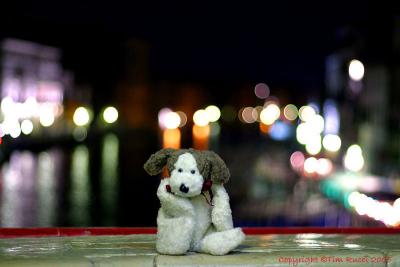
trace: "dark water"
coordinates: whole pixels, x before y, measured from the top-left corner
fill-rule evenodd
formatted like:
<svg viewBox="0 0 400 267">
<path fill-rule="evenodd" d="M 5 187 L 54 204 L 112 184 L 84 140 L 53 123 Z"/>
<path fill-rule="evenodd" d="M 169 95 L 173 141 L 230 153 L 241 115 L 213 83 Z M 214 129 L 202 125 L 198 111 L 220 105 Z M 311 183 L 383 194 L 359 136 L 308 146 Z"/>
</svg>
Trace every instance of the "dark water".
<svg viewBox="0 0 400 267">
<path fill-rule="evenodd" d="M 5 227 L 62 226 L 155 226 L 159 204 L 156 193 L 160 177 L 150 177 L 144 171 L 142 166 L 150 155 L 159 149 L 159 137 L 151 132 L 134 132 L 116 133 L 110 132 L 88 137 L 83 143 L 71 142 L 56 142 L 51 145 L 35 147 L 26 146 L 13 149 L 1 165 L 0 184 L 0 226 Z M 230 196 L 235 225 L 248 226 L 364 226 L 372 222 L 357 217 L 340 205 L 325 198 L 320 192 L 318 182 L 298 177 L 290 168 L 288 159 L 295 148 L 292 143 L 275 143 L 259 136 L 245 135 L 239 139 L 225 132 L 220 139 L 211 141 L 211 149 L 215 150 L 223 157 L 231 171 L 232 177 L 226 186 Z"/>
<path fill-rule="evenodd" d="M 90 138 L 85 142 L 73 146 L 55 145 L 41 151 L 17 150 L 12 151 L 7 161 L 1 165 L 1 176 L 0 221 L 2 227 L 53 226 L 148 226 L 155 225 L 155 219 L 158 206 L 158 201 L 155 194 L 158 183 L 158 178 L 149 176 L 143 172 L 142 167 L 146 157 L 156 150 L 158 142 L 156 138 L 148 134 L 122 134 L 108 133 L 103 135 Z"/>
</svg>

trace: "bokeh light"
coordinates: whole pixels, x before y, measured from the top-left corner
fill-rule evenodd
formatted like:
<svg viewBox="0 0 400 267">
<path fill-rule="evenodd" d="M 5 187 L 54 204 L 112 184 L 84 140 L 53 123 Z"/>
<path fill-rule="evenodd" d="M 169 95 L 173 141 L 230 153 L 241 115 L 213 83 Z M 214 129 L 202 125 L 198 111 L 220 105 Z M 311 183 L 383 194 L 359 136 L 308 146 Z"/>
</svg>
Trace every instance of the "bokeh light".
<svg viewBox="0 0 400 267">
<path fill-rule="evenodd" d="M 246 107 L 241 111 L 241 115 L 240 115 L 243 121 L 243 122 L 248 123 L 254 123 L 256 120 L 253 115 L 253 107 Z"/>
<path fill-rule="evenodd" d="M 90 121 L 90 115 L 88 109 L 84 107 L 78 107 L 75 111 L 73 117 L 73 122 L 78 126 L 83 126 L 87 125 Z"/>
<path fill-rule="evenodd" d="M 175 112 L 170 111 L 172 112 L 167 113 L 164 118 L 164 122 L 165 128 L 170 129 L 174 129 L 178 128 L 181 122 L 180 120 L 180 116 Z"/>
<path fill-rule="evenodd" d="M 350 62 L 348 70 L 348 73 L 351 79 L 355 81 L 360 81 L 364 76 L 364 66 L 362 62 L 358 60 L 354 59 L 350 61 Z"/>
<path fill-rule="evenodd" d="M 310 138 L 308 138 L 306 145 L 305 143 L 305 148 L 308 154 L 309 153 L 310 155 L 314 155 L 319 154 L 322 148 L 321 141 L 321 136 L 319 135 L 315 135 Z"/>
<path fill-rule="evenodd" d="M 10 120 L 8 131 L 9 135 L 13 138 L 18 138 L 20 136 L 21 132 L 21 130 L 19 122 L 16 120 L 12 120 L 11 122 Z"/>
<path fill-rule="evenodd" d="M 161 129 L 165 129 L 166 128 L 165 123 L 165 118 L 167 115 L 168 114 L 173 111 L 171 109 L 166 107 L 167 108 L 162 108 L 158 113 L 158 120 L 159 126 Z"/>
<path fill-rule="evenodd" d="M 186 114 L 182 111 L 177 111 L 176 113 L 178 114 L 180 118 L 180 122 L 179 127 L 183 127 L 185 126 L 187 122 L 187 118 Z"/>
<path fill-rule="evenodd" d="M 114 107 L 111 106 L 106 108 L 105 109 L 103 112 L 103 118 L 105 122 L 110 124 L 116 122 L 118 118 L 119 115 L 117 109 Z"/>
<path fill-rule="evenodd" d="M 345 168 L 351 171 L 357 172 L 361 170 L 364 166 L 364 158 L 362 154 L 362 150 L 360 146 L 356 144 L 352 144 L 347 150 L 345 155 L 343 159 Z"/>
<path fill-rule="evenodd" d="M 280 116 L 280 111 L 279 106 L 274 103 L 272 103 L 268 105 L 261 111 L 260 118 L 261 122 L 267 125 L 270 125 L 274 123 Z"/>
<path fill-rule="evenodd" d="M 257 106 L 253 108 L 252 112 L 252 116 L 254 120 L 259 122 L 260 120 L 260 116 L 261 112 L 263 109 L 263 107 L 261 106 Z"/>
<path fill-rule="evenodd" d="M 27 119 L 26 119 L 21 122 L 21 130 L 23 134 L 28 135 L 32 133 L 33 129 L 33 124 L 31 120 Z"/>
<path fill-rule="evenodd" d="M 260 83 L 255 86 L 254 91 L 256 96 L 261 99 L 265 99 L 269 96 L 270 92 L 269 86 L 264 83 Z"/>
<path fill-rule="evenodd" d="M 280 141 L 288 139 L 291 135 L 291 126 L 289 123 L 278 120 L 272 125 L 269 131 L 270 136 L 272 139 Z"/>
<path fill-rule="evenodd" d="M 302 106 L 299 110 L 299 116 L 301 120 L 306 122 L 316 115 L 316 113 L 315 109 L 310 106 Z"/>
<path fill-rule="evenodd" d="M 299 151 L 294 151 L 290 157 L 290 163 L 293 169 L 298 171 L 302 169 L 304 164 L 305 158 L 303 153 Z"/>
<path fill-rule="evenodd" d="M 341 146 L 341 140 L 339 136 L 337 135 L 331 134 L 327 134 L 329 135 L 324 136 L 322 143 L 324 148 L 328 151 L 333 152 L 338 152 Z"/>
<path fill-rule="evenodd" d="M 308 157 L 304 162 L 304 171 L 310 174 L 315 173 L 317 171 L 318 165 L 318 160 L 314 157 Z"/>
<path fill-rule="evenodd" d="M 217 106 L 213 105 L 209 105 L 211 106 L 206 107 L 205 111 L 206 111 L 208 118 L 209 122 L 214 122 L 218 121 L 221 115 L 221 111 L 220 110 Z"/>
<path fill-rule="evenodd" d="M 298 115 L 298 110 L 296 106 L 292 104 L 289 104 L 284 107 L 284 111 L 283 112 L 286 119 L 292 121 L 296 119 Z"/>
<path fill-rule="evenodd" d="M 50 127 L 55 122 L 55 118 L 53 113 L 51 112 L 41 112 L 39 119 L 40 124 L 44 127 Z"/>
<path fill-rule="evenodd" d="M 331 160 L 326 158 L 322 158 L 318 159 L 318 165 L 316 171 L 319 175 L 324 176 L 325 176 L 331 173 L 333 169 L 333 164 Z"/>
<path fill-rule="evenodd" d="M 296 131 L 296 138 L 299 143 L 305 145 L 312 139 L 316 136 L 318 136 L 318 134 L 314 132 L 313 132 L 311 127 L 309 127 L 309 124 L 305 123 L 301 123 L 297 126 Z"/>
<path fill-rule="evenodd" d="M 202 109 L 200 109 L 195 112 L 193 116 L 193 120 L 196 125 L 201 127 L 209 124 L 209 120 L 208 115 L 206 111 Z"/>
<path fill-rule="evenodd" d="M 313 116 L 306 122 L 308 126 L 312 129 L 312 131 L 319 134 L 323 132 L 324 128 L 324 120 L 322 116 L 318 114 L 314 115 L 316 116 Z"/>
</svg>

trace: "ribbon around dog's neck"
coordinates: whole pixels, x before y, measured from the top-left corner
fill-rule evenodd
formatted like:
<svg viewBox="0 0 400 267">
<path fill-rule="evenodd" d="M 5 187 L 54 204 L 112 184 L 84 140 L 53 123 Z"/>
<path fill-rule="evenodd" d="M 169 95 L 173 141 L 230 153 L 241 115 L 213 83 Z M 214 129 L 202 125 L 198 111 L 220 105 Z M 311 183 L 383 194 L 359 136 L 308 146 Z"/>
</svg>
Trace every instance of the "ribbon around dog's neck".
<svg viewBox="0 0 400 267">
<path fill-rule="evenodd" d="M 207 203 L 211 206 L 213 206 L 212 202 L 213 198 L 213 194 L 211 189 L 213 182 L 212 184 L 212 180 L 207 179 L 203 184 L 203 186 L 201 192 L 201 193 L 204 197 Z M 166 187 L 166 191 L 173 194 L 172 189 L 171 191 L 171 187 L 168 183 L 165 187 Z M 210 196 L 210 198 L 209 200 L 205 194 L 205 192 L 208 192 Z"/>
</svg>

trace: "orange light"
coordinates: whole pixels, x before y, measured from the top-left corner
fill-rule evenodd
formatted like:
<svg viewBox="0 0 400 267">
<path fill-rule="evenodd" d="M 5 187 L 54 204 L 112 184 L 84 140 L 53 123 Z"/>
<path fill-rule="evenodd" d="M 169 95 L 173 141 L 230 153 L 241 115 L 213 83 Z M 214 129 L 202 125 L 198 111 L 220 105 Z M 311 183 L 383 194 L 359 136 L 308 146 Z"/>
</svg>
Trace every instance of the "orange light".
<svg viewBox="0 0 400 267">
<path fill-rule="evenodd" d="M 209 125 L 203 126 L 193 125 L 193 146 L 195 149 L 204 150 L 208 149 L 208 141 L 210 134 L 210 127 Z"/>
<path fill-rule="evenodd" d="M 165 129 L 163 132 L 163 148 L 172 148 L 179 149 L 180 147 L 181 138 L 181 134 L 180 130 L 176 128 L 177 129 Z"/>
<path fill-rule="evenodd" d="M 261 122 L 259 124 L 259 128 L 262 133 L 267 134 L 268 134 L 269 130 L 271 127 L 270 125 L 267 125 Z"/>
</svg>

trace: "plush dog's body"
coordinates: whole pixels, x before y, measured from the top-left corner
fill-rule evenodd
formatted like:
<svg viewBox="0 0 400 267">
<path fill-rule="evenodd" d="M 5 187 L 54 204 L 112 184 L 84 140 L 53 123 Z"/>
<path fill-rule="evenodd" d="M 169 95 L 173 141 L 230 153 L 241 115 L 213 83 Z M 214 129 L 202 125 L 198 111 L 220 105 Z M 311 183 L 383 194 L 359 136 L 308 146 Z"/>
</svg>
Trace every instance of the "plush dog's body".
<svg viewBox="0 0 400 267">
<path fill-rule="evenodd" d="M 232 217 L 229 202 L 229 197 L 222 183 L 214 182 L 209 192 L 201 192 L 204 181 L 204 171 L 214 166 L 205 164 L 199 164 L 200 152 L 193 150 L 186 150 L 178 154 L 169 167 L 171 177 L 161 180 L 157 193 L 161 206 L 158 213 L 157 222 L 158 227 L 157 238 L 157 251 L 163 254 L 179 255 L 191 251 L 202 252 L 217 255 L 223 255 L 235 248 L 244 240 L 244 235 L 240 228 L 233 228 Z M 221 175 L 226 174 L 226 170 L 222 170 Z M 145 165 L 147 171 L 149 167 Z M 217 170 L 217 165 L 213 169 Z M 215 154 L 209 154 L 215 157 Z M 151 174 L 155 172 L 148 171 Z"/>
</svg>

